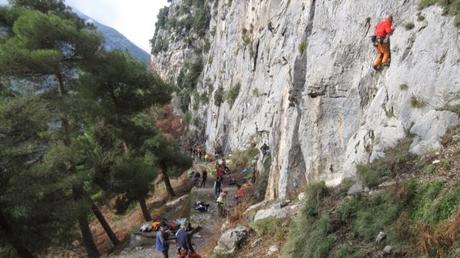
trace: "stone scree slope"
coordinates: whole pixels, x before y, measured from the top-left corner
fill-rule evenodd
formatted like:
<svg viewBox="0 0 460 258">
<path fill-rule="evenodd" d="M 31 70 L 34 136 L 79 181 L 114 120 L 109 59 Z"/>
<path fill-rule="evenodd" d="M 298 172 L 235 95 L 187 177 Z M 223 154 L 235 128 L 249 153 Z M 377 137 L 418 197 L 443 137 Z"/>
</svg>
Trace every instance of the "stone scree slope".
<svg viewBox="0 0 460 258">
<path fill-rule="evenodd" d="M 210 50 L 203 55 L 204 65 L 197 92 L 202 93 L 212 84 L 215 92 L 219 85 L 227 90 L 236 85 L 241 85 L 238 97 L 232 107 L 226 102 L 219 107 L 215 106 L 213 95 L 208 104 L 201 104 L 193 116 L 200 117 L 208 149 L 220 142 L 227 150 L 243 149 L 256 132 L 271 146 L 272 160 L 266 199 L 283 199 L 311 180 L 325 180 L 328 185 L 338 184 L 343 178 L 354 176 L 357 164 L 371 161 L 384 155 L 384 150 L 397 144 L 399 140 L 410 134 L 414 135 L 411 151 L 420 155 L 440 147 L 440 138 L 448 128 L 459 123 L 458 114 L 442 110 L 448 105 L 459 104 L 460 78 L 460 51 L 459 30 L 454 25 L 452 17 L 442 15 L 442 8 L 434 6 L 418 11 L 419 1 L 409 0 L 302 1 L 298 0 L 262 0 L 210 2 L 212 16 L 207 39 L 210 43 Z M 197 57 L 192 46 L 172 33 L 168 50 L 152 57 L 152 67 L 166 79 L 174 79 L 183 63 Z M 374 72 L 371 67 L 375 52 L 370 40 L 375 24 L 389 13 L 394 16 L 396 30 L 391 39 L 392 65 L 380 72 Z M 171 10 L 183 4 L 181 0 L 172 0 Z M 416 26 L 408 31 L 404 25 L 411 22 Z M 416 107 L 410 102 L 417 102 L 423 107 Z M 418 12 L 425 18 L 418 19 Z"/>
</svg>

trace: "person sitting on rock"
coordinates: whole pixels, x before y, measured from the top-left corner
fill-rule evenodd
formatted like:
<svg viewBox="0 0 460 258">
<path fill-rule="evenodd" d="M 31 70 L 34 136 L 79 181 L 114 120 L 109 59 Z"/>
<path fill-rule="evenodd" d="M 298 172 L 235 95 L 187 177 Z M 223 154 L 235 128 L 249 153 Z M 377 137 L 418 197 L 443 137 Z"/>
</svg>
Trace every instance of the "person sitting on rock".
<svg viewBox="0 0 460 258">
<path fill-rule="evenodd" d="M 377 24 L 375 28 L 375 34 L 374 32 L 376 51 L 377 51 L 377 55 L 374 61 L 373 66 L 374 70 L 379 70 L 383 66 L 388 66 L 390 63 L 390 55 L 391 57 L 390 48 L 390 36 L 394 31 L 393 24 L 393 18 L 390 14 L 387 19 L 385 19 Z"/>
</svg>

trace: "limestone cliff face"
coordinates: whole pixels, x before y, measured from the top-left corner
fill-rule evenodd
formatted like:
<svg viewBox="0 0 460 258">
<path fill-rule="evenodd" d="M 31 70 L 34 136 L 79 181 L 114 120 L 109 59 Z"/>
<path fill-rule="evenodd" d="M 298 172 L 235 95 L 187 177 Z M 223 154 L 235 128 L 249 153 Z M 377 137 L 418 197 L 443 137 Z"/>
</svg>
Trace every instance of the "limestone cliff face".
<svg viewBox="0 0 460 258">
<path fill-rule="evenodd" d="M 211 20 L 206 37 L 210 44 L 210 50 L 203 53 L 204 67 L 197 86 L 198 93 L 216 93 L 221 85 L 225 91 L 239 85 L 239 94 L 232 106 L 228 101 L 217 107 L 211 94 L 208 104 L 201 103 L 193 115 L 201 117 L 208 149 L 219 143 L 229 150 L 241 148 L 257 133 L 270 145 L 273 159 L 270 171 L 267 198 L 284 198 L 310 180 L 324 180 L 329 184 L 338 184 L 344 177 L 354 176 L 356 164 L 368 162 L 383 155 L 385 149 L 394 145 L 409 134 L 414 135 L 411 151 L 421 154 L 440 148 L 440 138 L 449 127 L 459 123 L 459 115 L 445 110 L 448 105 L 460 104 L 460 53 L 459 32 L 450 16 L 442 16 L 442 9 L 435 6 L 419 11 L 417 0 L 393 0 L 383 1 L 371 0 L 337 1 L 272 0 L 220 1 L 209 1 Z M 391 66 L 380 72 L 374 72 L 371 67 L 374 51 L 369 39 L 376 23 L 389 13 L 394 16 L 396 29 L 391 40 L 392 57 Z M 172 36 L 172 47 L 155 55 L 151 65 L 166 78 L 172 79 L 191 51 L 190 45 Z M 172 6 L 181 5 L 183 1 L 173 0 Z M 408 22 L 416 25 L 411 29 L 406 29 Z M 161 30 L 158 35 L 167 36 Z"/>
</svg>

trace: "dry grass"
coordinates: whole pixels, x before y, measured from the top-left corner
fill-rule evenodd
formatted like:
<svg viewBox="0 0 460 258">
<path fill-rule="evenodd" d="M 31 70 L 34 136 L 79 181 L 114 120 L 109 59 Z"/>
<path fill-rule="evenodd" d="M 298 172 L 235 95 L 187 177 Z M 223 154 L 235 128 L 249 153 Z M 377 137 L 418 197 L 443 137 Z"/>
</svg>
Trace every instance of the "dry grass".
<svg viewBox="0 0 460 258">
<path fill-rule="evenodd" d="M 420 224 L 415 226 L 416 238 L 416 251 L 420 253 L 431 257 L 431 256 L 435 255 L 438 257 L 447 257 L 447 252 L 448 248 L 452 246 L 457 239 L 460 234 L 460 211 L 458 211 L 449 221 L 436 227 L 430 225 L 424 224 Z"/>
</svg>

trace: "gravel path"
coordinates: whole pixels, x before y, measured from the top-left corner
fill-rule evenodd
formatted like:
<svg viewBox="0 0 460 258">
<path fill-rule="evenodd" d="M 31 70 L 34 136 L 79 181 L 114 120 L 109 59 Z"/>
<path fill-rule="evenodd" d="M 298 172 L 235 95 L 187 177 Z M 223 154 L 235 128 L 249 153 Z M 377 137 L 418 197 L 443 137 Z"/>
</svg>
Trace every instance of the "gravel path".
<svg viewBox="0 0 460 258">
<path fill-rule="evenodd" d="M 216 198 L 213 193 L 212 183 L 214 183 L 214 178 L 208 178 L 207 186 L 203 188 L 193 188 L 190 194 L 190 203 L 200 200 L 210 204 L 209 211 L 206 213 L 200 213 L 192 209 L 191 210 L 189 219 L 193 226 L 201 226 L 202 229 L 192 237 L 192 242 L 196 250 L 200 253 L 200 250 L 208 244 L 210 240 L 208 236 L 212 236 L 217 231 L 219 231 L 224 221 L 225 220 L 217 215 L 217 206 L 215 202 Z M 110 257 L 127 258 L 162 258 L 163 256 L 159 253 L 155 251 L 154 244 L 155 244 L 154 239 L 141 238 L 142 245 L 135 247 L 129 247 L 120 252 L 119 254 L 110 256 Z M 224 191 L 228 191 L 227 203 L 227 207 L 231 208 L 235 206 L 234 197 L 236 188 L 233 186 L 224 186 Z M 176 257 L 176 246 L 174 242 L 170 244 L 169 257 Z M 137 238 L 140 240 L 141 236 Z M 132 236 L 134 239 L 136 236 Z"/>
</svg>

